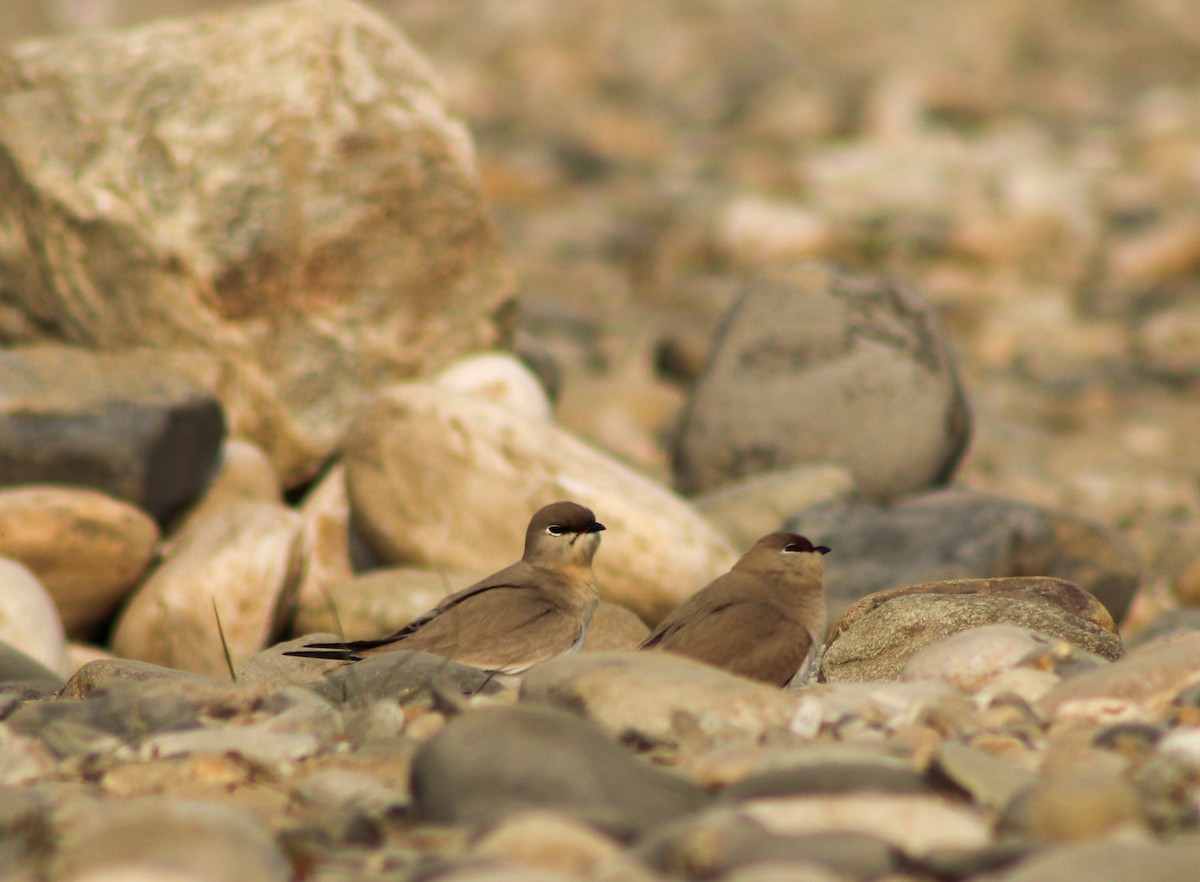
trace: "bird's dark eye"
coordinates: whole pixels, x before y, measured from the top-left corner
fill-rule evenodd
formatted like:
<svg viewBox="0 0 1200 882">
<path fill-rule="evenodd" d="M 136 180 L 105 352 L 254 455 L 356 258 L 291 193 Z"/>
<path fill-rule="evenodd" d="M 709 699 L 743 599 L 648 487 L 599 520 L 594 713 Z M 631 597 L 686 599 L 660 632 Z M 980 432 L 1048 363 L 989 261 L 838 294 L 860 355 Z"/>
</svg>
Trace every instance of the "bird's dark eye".
<svg viewBox="0 0 1200 882">
<path fill-rule="evenodd" d="M 783 552 L 786 553 L 796 553 L 808 550 L 809 549 L 802 548 L 799 544 L 795 543 L 791 543 L 784 547 Z"/>
<path fill-rule="evenodd" d="M 566 531 L 561 525 L 551 525 L 546 528 L 546 532 L 551 535 L 556 536 L 563 535 Z"/>
</svg>

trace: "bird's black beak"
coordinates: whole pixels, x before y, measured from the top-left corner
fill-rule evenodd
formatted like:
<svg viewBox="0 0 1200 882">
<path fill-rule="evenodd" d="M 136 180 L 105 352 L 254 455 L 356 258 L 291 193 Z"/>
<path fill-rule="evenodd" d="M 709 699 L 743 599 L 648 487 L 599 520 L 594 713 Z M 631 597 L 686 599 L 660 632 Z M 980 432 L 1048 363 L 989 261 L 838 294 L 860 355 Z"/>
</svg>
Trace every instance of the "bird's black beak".
<svg viewBox="0 0 1200 882">
<path fill-rule="evenodd" d="M 586 528 L 585 532 L 591 533 L 595 533 L 600 532 L 605 530 L 606 528 L 604 524 L 597 522 L 593 522 L 590 526 Z"/>
<path fill-rule="evenodd" d="M 829 547 L 821 545 L 823 546 L 815 546 L 813 550 L 822 554 L 823 555 L 829 554 L 831 550 Z"/>
</svg>

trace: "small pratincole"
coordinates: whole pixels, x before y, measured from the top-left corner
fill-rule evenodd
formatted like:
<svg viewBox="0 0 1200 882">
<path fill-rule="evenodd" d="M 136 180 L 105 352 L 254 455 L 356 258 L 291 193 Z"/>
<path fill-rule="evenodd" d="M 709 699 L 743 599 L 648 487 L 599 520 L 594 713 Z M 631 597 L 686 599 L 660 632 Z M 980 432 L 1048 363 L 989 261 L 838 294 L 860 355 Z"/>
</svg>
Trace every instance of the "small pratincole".
<svg viewBox="0 0 1200 882">
<path fill-rule="evenodd" d="M 831 549 L 815 545 L 802 535 L 778 531 L 763 537 L 727 572 L 691 596 L 665 618 L 639 648 L 664 650 L 706 662 L 737 674 L 777 686 L 797 686 L 809 681 L 825 634 L 825 606 L 823 592 L 823 556 Z"/>
<path fill-rule="evenodd" d="M 303 649 L 284 653 L 291 656 L 356 661 L 372 655 L 399 650 L 421 650 L 496 673 L 517 674 L 556 655 L 578 649 L 600 598 L 592 564 L 604 528 L 589 508 L 564 500 L 545 506 L 535 513 L 527 527 L 523 557 L 518 562 L 446 598 L 434 608 L 391 635 L 372 640 L 309 644 Z"/>
</svg>

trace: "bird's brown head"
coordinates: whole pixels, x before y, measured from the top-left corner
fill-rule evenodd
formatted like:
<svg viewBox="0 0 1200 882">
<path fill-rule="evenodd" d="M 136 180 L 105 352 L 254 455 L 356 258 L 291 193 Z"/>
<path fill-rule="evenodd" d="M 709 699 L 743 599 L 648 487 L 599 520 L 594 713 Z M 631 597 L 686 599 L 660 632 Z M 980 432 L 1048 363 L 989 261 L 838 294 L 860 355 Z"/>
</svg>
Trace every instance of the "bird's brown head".
<svg viewBox="0 0 1200 882">
<path fill-rule="evenodd" d="M 778 531 L 762 537 L 735 565 L 734 569 L 748 569 L 763 573 L 779 573 L 794 577 L 815 579 L 819 587 L 823 578 L 823 556 L 832 550 L 826 546 L 813 544 L 807 537 L 793 533 Z"/>
<path fill-rule="evenodd" d="M 568 501 L 560 501 L 545 506 L 534 514 L 527 529 L 524 554 L 524 559 L 530 562 L 563 565 L 572 564 L 589 566 L 600 542 L 600 532 L 607 528 L 596 520 L 594 513 L 584 506 Z"/>
</svg>

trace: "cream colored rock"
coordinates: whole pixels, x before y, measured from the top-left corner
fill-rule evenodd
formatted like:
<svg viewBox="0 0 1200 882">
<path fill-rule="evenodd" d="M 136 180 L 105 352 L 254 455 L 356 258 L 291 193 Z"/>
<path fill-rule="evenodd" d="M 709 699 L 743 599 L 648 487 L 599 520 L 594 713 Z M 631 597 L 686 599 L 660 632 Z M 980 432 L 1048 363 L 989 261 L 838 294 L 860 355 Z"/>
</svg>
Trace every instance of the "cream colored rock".
<svg viewBox="0 0 1200 882">
<path fill-rule="evenodd" d="M 587 629 L 582 649 L 586 651 L 634 650 L 650 635 L 650 629 L 633 611 L 621 605 L 601 600 Z"/>
<path fill-rule="evenodd" d="M 347 639 L 364 639 L 381 636 L 401 628 L 433 607 L 447 595 L 473 584 L 485 574 L 446 572 L 414 567 L 398 567 L 373 571 L 329 584 L 323 589 L 301 594 L 292 629 L 297 636 L 317 632 L 343 633 Z"/>
<path fill-rule="evenodd" d="M 290 613 L 297 584 L 301 517 L 281 505 L 263 502 L 233 502 L 196 523 L 176 539 L 171 554 L 140 588 L 119 617 L 112 644 L 117 655 L 204 674 L 225 676 L 226 664 L 214 616 L 215 605 L 235 664 L 270 644 Z"/>
<path fill-rule="evenodd" d="M 561 498 L 588 505 L 608 528 L 594 564 L 603 598 L 628 606 L 648 620 L 657 621 L 690 594 L 729 568 L 736 556 L 727 541 L 683 499 L 554 426 L 525 419 L 500 406 L 432 386 L 414 383 L 392 389 L 359 417 L 346 440 L 347 487 L 356 523 L 375 550 L 388 561 L 433 564 L 451 569 L 489 572 L 514 561 L 520 554 L 529 516 L 541 506 Z"/>
<path fill-rule="evenodd" d="M 832 464 L 817 464 L 770 472 L 732 483 L 692 500 L 694 506 L 723 532 L 737 548 L 748 548 L 762 536 L 781 528 L 782 524 L 802 509 L 812 505 L 850 498 L 854 492 L 854 478 L 846 468 Z"/>
<path fill-rule="evenodd" d="M 99 492 L 81 488 L 50 486 L 32 486 L 0 490 L 0 554 L 21 561 L 35 574 L 53 598 L 67 632 L 74 636 L 85 635 L 104 622 L 134 587 L 153 559 L 160 533 L 153 519 L 136 507 Z"/>
<path fill-rule="evenodd" d="M 602 864 L 617 857 L 621 851 L 619 843 L 578 819 L 549 810 L 524 810 L 498 823 L 476 842 L 472 851 L 476 856 L 510 862 L 531 867 L 561 872 L 576 877 L 589 873 Z"/>
<path fill-rule="evenodd" d="M 172 530 L 176 535 L 190 524 L 202 519 L 229 502 L 240 500 L 252 500 L 278 502 L 282 501 L 283 489 L 272 461 L 261 448 L 252 442 L 238 438 L 227 438 L 223 443 L 216 473 L 201 497 Z"/>
<path fill-rule="evenodd" d="M 67 644 L 66 650 L 69 670 L 72 674 L 90 662 L 101 660 L 109 660 L 116 658 L 108 650 L 89 644 L 72 642 Z"/>
<path fill-rule="evenodd" d="M 350 545 L 350 509 L 346 491 L 344 466 L 339 463 L 331 468 L 327 473 L 306 496 L 300 509 L 303 520 L 301 547 L 302 562 L 297 605 L 298 615 L 304 615 L 306 610 L 328 609 L 329 603 L 326 593 L 330 586 L 350 580 L 354 576 Z M 305 633 L 301 625 L 297 624 L 295 633 Z M 337 628 L 315 628 L 311 630 L 332 630 L 337 634 Z"/>
<path fill-rule="evenodd" d="M 521 688 L 521 701 L 557 704 L 582 713 L 617 738 L 634 732 L 654 741 L 676 741 L 689 737 L 691 729 L 711 738 L 757 741 L 765 732 L 786 729 L 795 702 L 790 694 L 681 656 L 656 652 L 589 652 L 557 657 L 526 672 Z"/>
<path fill-rule="evenodd" d="M 872 793 L 862 794 L 810 796 L 754 800 L 743 805 L 740 810 L 745 816 L 763 825 L 769 832 L 779 835 L 803 835 L 836 832 L 860 832 L 883 838 L 906 853 L 917 856 L 941 849 L 972 849 L 984 847 L 991 839 L 989 827 L 979 815 L 939 797 Z"/>
<path fill-rule="evenodd" d="M 1060 642 L 1029 629 L 1007 624 L 996 624 L 972 628 L 925 647 L 912 655 L 905 664 L 901 676 L 902 680 L 942 679 L 965 691 L 974 692 L 1005 671 L 1015 668 L 1026 655 L 1048 649 Z"/>
<path fill-rule="evenodd" d="M 66 640 L 62 623 L 52 598 L 33 573 L 24 565 L 14 560 L 0 557 L 0 639 L 54 671 L 68 677 L 71 671 L 66 650 Z"/>
<path fill-rule="evenodd" d="M 434 376 L 431 381 L 435 385 L 497 403 L 533 420 L 549 422 L 553 414 L 553 408 L 546 391 L 534 373 L 512 354 L 503 352 L 490 352 L 466 357 L 453 363 Z"/>
</svg>

